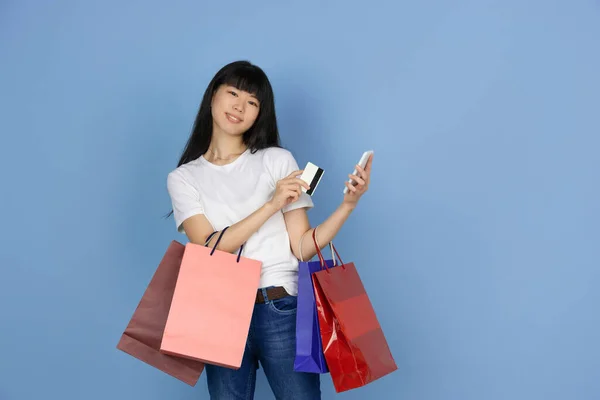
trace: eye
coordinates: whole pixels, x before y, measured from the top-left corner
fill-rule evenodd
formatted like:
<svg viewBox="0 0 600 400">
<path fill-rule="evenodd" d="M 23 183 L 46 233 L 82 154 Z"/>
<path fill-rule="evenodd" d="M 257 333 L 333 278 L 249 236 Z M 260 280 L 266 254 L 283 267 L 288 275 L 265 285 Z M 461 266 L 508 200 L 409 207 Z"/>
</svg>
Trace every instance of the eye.
<svg viewBox="0 0 600 400">
<path fill-rule="evenodd" d="M 230 91 L 227 92 L 230 93 L 232 95 L 237 97 L 237 93 L 233 92 L 235 91 L 230 90 Z"/>
<path fill-rule="evenodd" d="M 249 101 L 249 104 L 254 105 L 252 106 L 258 107 L 258 104 L 254 101 Z"/>
</svg>

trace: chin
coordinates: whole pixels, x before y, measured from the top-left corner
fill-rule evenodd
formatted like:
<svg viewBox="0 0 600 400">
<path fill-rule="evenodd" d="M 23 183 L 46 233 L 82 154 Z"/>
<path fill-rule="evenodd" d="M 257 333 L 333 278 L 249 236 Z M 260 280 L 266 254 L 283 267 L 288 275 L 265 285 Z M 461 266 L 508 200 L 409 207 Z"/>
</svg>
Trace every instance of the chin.
<svg viewBox="0 0 600 400">
<path fill-rule="evenodd" d="M 240 136 L 244 134 L 249 128 L 238 126 L 231 124 L 226 121 L 225 123 L 219 126 L 224 133 L 231 136 Z"/>
<path fill-rule="evenodd" d="M 238 124 L 231 123 L 230 121 L 225 118 L 221 118 L 214 120 L 220 131 L 230 136 L 242 136 L 247 130 L 251 128 L 252 125 L 248 126 L 248 123 Z"/>
<path fill-rule="evenodd" d="M 227 127 L 230 129 L 223 129 L 223 133 L 224 131 L 227 135 L 234 136 L 241 136 L 247 131 L 244 129 L 238 129 L 230 127 Z"/>
</svg>

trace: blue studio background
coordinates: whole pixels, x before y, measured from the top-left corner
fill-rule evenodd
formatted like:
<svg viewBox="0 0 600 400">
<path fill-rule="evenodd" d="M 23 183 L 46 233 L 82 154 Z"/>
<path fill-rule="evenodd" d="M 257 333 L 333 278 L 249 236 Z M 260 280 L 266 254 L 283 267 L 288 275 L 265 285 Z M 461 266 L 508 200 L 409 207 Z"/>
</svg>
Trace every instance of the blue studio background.
<svg viewBox="0 0 600 400">
<path fill-rule="evenodd" d="M 210 2 L 192 1 L 5 1 L 0 2 L 0 159 L 2 175 L 0 250 L 0 399 L 207 399 L 205 375 L 194 389 L 114 348 L 170 240 L 186 240 L 175 232 L 174 220 L 161 218 L 171 209 L 165 182 L 186 141 L 204 89 L 218 67 L 237 59 L 248 59 L 263 67 L 273 82 L 283 145 L 293 151 L 301 167 L 309 160 L 326 169 L 309 216 L 313 225 L 323 220 L 340 203 L 344 180 L 364 150 L 375 149 L 371 188 L 334 242 L 344 259 L 356 262 L 400 370 L 366 387 L 336 396 L 328 375 L 323 378 L 324 399 L 592 400 L 600 398 L 600 256 L 600 175 L 599 171 L 600 121 L 600 7 L 598 1 L 463 1 L 389 2 L 307 1 Z M 273 398 L 263 374 L 259 375 L 257 399 Z"/>
</svg>

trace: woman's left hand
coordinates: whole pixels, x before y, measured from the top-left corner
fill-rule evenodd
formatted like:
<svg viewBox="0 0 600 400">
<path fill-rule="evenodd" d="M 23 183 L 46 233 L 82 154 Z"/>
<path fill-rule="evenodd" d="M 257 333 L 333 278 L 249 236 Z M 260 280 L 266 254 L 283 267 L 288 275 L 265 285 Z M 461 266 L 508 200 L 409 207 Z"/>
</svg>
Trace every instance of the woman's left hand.
<svg viewBox="0 0 600 400">
<path fill-rule="evenodd" d="M 371 154 L 366 164 L 364 169 L 358 165 L 356 166 L 357 174 L 355 175 L 351 174 L 347 175 L 354 181 L 354 185 L 346 181 L 345 184 L 349 191 L 344 195 L 343 203 L 350 205 L 355 206 L 363 194 L 367 191 L 369 186 L 371 169 L 373 157 L 373 154 Z"/>
</svg>

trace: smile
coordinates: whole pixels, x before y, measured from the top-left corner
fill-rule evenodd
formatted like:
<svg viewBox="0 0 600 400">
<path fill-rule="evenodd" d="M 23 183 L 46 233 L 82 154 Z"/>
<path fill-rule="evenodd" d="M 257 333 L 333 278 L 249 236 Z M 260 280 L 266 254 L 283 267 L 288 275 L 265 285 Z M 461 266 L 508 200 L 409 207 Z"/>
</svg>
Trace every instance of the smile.
<svg viewBox="0 0 600 400">
<path fill-rule="evenodd" d="M 235 123 L 239 123 L 243 121 L 243 119 L 238 118 L 226 112 L 226 117 L 230 122 Z"/>
</svg>

